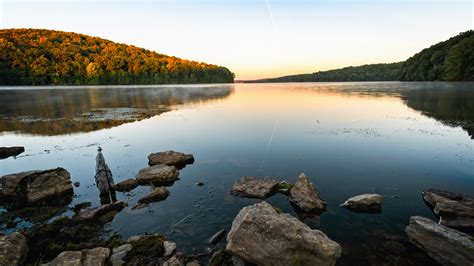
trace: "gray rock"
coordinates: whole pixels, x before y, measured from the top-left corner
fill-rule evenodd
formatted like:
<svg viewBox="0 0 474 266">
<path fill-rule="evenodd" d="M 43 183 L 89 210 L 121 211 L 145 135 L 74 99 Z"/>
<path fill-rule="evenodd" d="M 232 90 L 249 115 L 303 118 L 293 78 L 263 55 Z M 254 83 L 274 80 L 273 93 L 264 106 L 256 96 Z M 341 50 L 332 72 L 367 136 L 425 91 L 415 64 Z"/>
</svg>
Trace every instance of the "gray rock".
<svg viewBox="0 0 474 266">
<path fill-rule="evenodd" d="M 166 261 L 164 262 L 163 266 L 185 266 L 184 257 L 177 254 L 173 256 Z"/>
<path fill-rule="evenodd" d="M 259 178 L 255 177 L 248 176 L 244 176 L 235 182 L 230 191 L 230 195 L 231 194 L 235 196 L 244 197 L 264 199 L 276 193 L 278 189 L 278 182 L 270 177 Z"/>
<path fill-rule="evenodd" d="M 136 176 L 136 180 L 137 180 L 139 184 L 143 184 L 158 183 L 168 184 L 172 183 L 178 179 L 179 173 L 177 168 L 173 166 L 168 166 L 164 164 L 160 164 L 142 169 L 139 172 Z"/>
<path fill-rule="evenodd" d="M 152 192 L 144 196 L 138 200 L 138 203 L 141 204 L 146 204 L 163 200 L 167 198 L 169 194 L 169 190 L 165 187 L 156 187 Z"/>
<path fill-rule="evenodd" d="M 23 265 L 28 251 L 27 241 L 25 236 L 17 232 L 13 232 L 12 234 L 0 236 L 0 265 L 10 265 L 14 266 L 19 265 Z"/>
<path fill-rule="evenodd" d="M 301 173 L 297 181 L 294 185 L 290 190 L 290 194 L 289 198 L 291 203 L 295 206 L 298 211 L 320 213 L 326 210 L 327 203 L 318 195 L 316 189 L 305 174 Z"/>
<path fill-rule="evenodd" d="M 176 250 L 177 246 L 176 247 L 176 243 L 169 241 L 165 241 L 163 242 L 164 250 L 164 257 L 168 257 L 172 255 Z"/>
<path fill-rule="evenodd" d="M 124 244 L 120 246 L 113 249 L 112 254 L 110 257 L 110 261 L 113 266 L 116 266 L 125 265 L 125 263 L 124 259 L 126 256 L 132 249 L 133 248 L 131 244 Z"/>
<path fill-rule="evenodd" d="M 123 202 L 121 201 L 113 203 L 104 205 L 97 207 L 91 208 L 87 208 L 82 212 L 71 218 L 75 221 L 93 221 L 100 220 L 105 222 L 106 221 L 112 220 L 114 216 L 126 206 L 127 205 Z"/>
<path fill-rule="evenodd" d="M 215 244 L 219 242 L 225 235 L 227 230 L 223 229 L 217 232 L 212 236 L 209 238 L 208 243 L 211 244 Z"/>
<path fill-rule="evenodd" d="M 444 265 L 472 266 L 474 259 L 474 242 L 471 236 L 464 233 L 437 223 L 427 218 L 417 216 L 413 216 L 405 230 L 408 236 L 410 242 L 424 251 L 431 257 Z"/>
<path fill-rule="evenodd" d="M 344 203 L 339 206 L 358 212 L 379 213 L 380 213 L 381 209 L 381 203 L 384 197 L 378 194 L 362 194 L 360 195 L 354 196 L 345 201 Z"/>
<path fill-rule="evenodd" d="M 462 194 L 434 189 L 426 189 L 428 190 L 423 190 L 422 195 L 425 201 L 432 207 L 435 214 L 440 217 L 439 223 L 453 228 L 464 229 L 474 229 L 474 199 Z"/>
<path fill-rule="evenodd" d="M 243 208 L 234 219 L 231 230 L 227 236 L 227 243 L 226 250 L 240 257 L 245 261 L 259 265 L 335 265 L 337 258 L 341 256 L 341 248 L 339 244 L 331 240 L 322 232 L 318 230 L 313 230 L 297 219 L 286 213 L 278 214 L 271 205 L 265 202 L 263 202 Z"/>
<path fill-rule="evenodd" d="M 70 179 L 70 173 L 63 168 L 58 168 L 54 169 L 42 171 L 37 170 L 6 175 L 1 177 L 0 197 L 4 198 L 6 200 L 13 200 L 17 202 L 26 202 L 32 204 L 42 201 L 54 198 L 59 198 L 67 194 L 70 202 L 70 196 L 72 196 L 73 190 L 72 183 Z"/>
<path fill-rule="evenodd" d="M 16 156 L 24 152 L 25 151 L 24 147 L 14 146 L 16 147 L 0 147 L 0 159 L 5 159 L 12 156 Z"/>
<path fill-rule="evenodd" d="M 173 166 L 180 168 L 184 167 L 185 165 L 194 163 L 194 158 L 192 154 L 187 154 L 179 152 L 171 151 L 172 150 L 168 151 L 155 153 L 150 154 L 148 157 L 150 166 L 162 164 Z"/>
<path fill-rule="evenodd" d="M 114 189 L 117 191 L 122 192 L 128 192 L 132 190 L 138 186 L 138 184 L 137 180 L 133 178 L 129 178 L 129 179 L 124 180 L 114 185 Z"/>
<path fill-rule="evenodd" d="M 109 248 L 98 247 L 96 248 L 83 250 L 81 251 L 65 251 L 61 253 L 52 261 L 44 265 L 55 266 L 102 266 L 106 264 L 106 261 L 109 256 L 110 252 Z"/>
</svg>

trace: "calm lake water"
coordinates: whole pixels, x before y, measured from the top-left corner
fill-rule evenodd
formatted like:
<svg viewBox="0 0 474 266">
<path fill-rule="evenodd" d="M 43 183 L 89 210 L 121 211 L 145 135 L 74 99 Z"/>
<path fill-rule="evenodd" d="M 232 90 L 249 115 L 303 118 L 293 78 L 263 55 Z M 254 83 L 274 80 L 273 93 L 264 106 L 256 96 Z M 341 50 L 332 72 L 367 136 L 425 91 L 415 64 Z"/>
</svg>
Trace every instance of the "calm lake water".
<svg viewBox="0 0 474 266">
<path fill-rule="evenodd" d="M 180 179 L 170 187 L 170 196 L 164 201 L 151 204 L 149 208 L 137 210 L 130 209 L 150 188 L 142 185 L 130 193 L 117 193 L 118 199 L 129 202 L 129 207 L 120 212 L 107 227 L 111 234 L 116 233 L 124 237 L 147 233 L 160 233 L 177 242 L 179 250 L 194 254 L 206 251 L 208 238 L 222 228 L 230 229 L 232 220 L 241 208 L 260 200 L 232 197 L 228 192 L 232 184 L 243 175 L 268 176 L 291 182 L 302 172 L 309 176 L 322 197 L 328 202 L 328 210 L 319 217 L 299 217 L 313 228 L 318 228 L 343 246 L 341 264 L 364 263 L 374 261 L 432 263 L 424 254 L 407 244 L 404 231 L 410 216 L 419 215 L 436 219 L 421 198 L 421 189 L 436 188 L 474 195 L 474 83 L 426 83 L 372 82 L 362 83 L 241 84 L 226 85 L 94 87 L 1 87 L 0 92 L 0 116 L 1 146 L 24 146 L 27 151 L 16 158 L 0 159 L 0 175 L 29 170 L 63 167 L 70 171 L 73 180 L 81 183 L 70 206 L 86 201 L 99 206 L 99 193 L 94 184 L 96 149 L 100 145 L 116 182 L 132 177 L 142 168 L 146 167 L 148 153 L 172 150 L 195 154 L 195 163 L 180 170 Z M 360 214 L 338 207 L 348 197 L 367 192 L 379 193 L 385 196 L 381 214 Z M 278 194 L 266 200 L 284 211 L 297 216 L 285 195 Z M 397 251 L 388 243 L 395 240 L 403 244 L 408 250 Z M 17 228 L 32 226 L 30 220 L 18 221 Z M 4 233 L 12 230 L 2 225 Z M 204 182 L 204 186 L 197 186 L 196 182 Z M 73 215 L 72 210 L 62 215 Z"/>
</svg>

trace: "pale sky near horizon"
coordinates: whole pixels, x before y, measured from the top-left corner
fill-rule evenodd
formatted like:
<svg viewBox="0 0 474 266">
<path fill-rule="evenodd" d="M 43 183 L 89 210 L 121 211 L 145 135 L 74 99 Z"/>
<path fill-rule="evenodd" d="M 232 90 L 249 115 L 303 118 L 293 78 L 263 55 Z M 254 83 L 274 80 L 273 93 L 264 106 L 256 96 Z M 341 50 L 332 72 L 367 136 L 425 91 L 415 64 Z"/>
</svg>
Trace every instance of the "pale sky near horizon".
<svg viewBox="0 0 474 266">
<path fill-rule="evenodd" d="M 435 1 L 421 0 L 409 1 L 377 0 L 354 1 L 248 0 L 241 1 L 231 0 L 196 1 L 184 0 L 143 0 L 139 1 L 125 0 L 104 0 L 100 1 L 80 0 L 0 0 L 0 28 L 42 28 L 76 32 L 99 37 L 122 43 L 130 44 L 173 56 L 225 66 L 236 74 L 236 79 L 253 79 L 319 71 L 354 65 L 395 62 L 404 60 L 424 48 L 474 27 L 474 0 Z"/>
</svg>

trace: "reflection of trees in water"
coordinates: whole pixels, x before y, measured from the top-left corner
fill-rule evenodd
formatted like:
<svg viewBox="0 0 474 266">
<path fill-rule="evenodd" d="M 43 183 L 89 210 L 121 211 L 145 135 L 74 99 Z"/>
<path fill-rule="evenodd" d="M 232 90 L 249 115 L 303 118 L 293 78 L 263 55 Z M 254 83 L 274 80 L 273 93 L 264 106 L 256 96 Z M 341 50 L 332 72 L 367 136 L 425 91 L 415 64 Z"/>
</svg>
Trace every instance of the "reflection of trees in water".
<svg viewBox="0 0 474 266">
<path fill-rule="evenodd" d="M 79 132 L 87 132 L 114 127 L 129 122 L 140 120 L 154 116 L 170 110 L 173 106 L 188 103 L 204 102 L 229 96 L 233 91 L 233 85 L 217 85 L 213 86 L 190 86 L 138 87 L 84 88 L 13 90 L 0 90 L 0 132 L 13 131 L 25 133 L 44 135 L 55 135 Z"/>
<path fill-rule="evenodd" d="M 401 92 L 401 95 L 407 105 L 411 108 L 421 112 L 425 115 L 440 121 L 447 125 L 455 127 L 460 126 L 474 139 L 474 83 L 435 83 L 428 88 L 420 89 L 405 90 Z"/>
</svg>

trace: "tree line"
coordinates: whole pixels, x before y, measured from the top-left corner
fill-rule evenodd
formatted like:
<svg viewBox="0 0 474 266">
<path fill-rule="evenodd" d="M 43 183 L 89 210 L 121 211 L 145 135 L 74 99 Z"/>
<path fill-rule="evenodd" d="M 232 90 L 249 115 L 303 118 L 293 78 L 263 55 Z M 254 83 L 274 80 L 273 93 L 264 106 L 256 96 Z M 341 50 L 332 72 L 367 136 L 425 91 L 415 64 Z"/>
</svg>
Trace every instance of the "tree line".
<svg viewBox="0 0 474 266">
<path fill-rule="evenodd" d="M 200 83 L 232 83 L 235 75 L 225 67 L 182 59 L 157 53 L 152 51 L 130 45 L 116 43 L 108 40 L 76 33 L 38 29 L 1 29 L 0 34 L 0 85 L 88 85 L 111 84 L 177 84 Z"/>
</svg>

